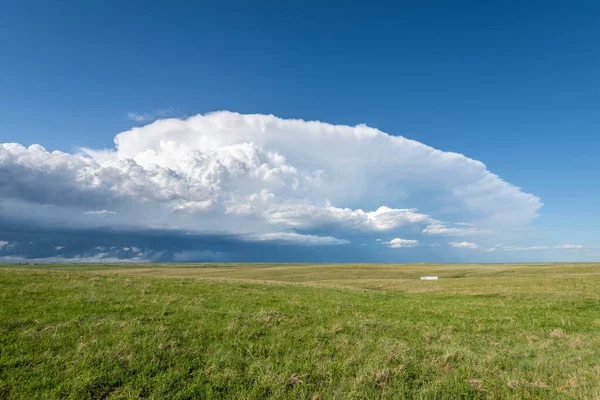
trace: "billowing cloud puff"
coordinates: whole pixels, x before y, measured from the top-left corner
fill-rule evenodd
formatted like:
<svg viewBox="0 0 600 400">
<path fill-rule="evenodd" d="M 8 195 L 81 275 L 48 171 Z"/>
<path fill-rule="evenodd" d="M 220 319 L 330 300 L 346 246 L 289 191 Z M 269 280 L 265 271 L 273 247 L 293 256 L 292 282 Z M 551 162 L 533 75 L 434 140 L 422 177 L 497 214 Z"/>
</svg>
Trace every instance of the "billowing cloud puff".
<svg viewBox="0 0 600 400">
<path fill-rule="evenodd" d="M 12 143 L 0 144 L 0 204 L 14 215 L 27 218 L 29 213 L 49 223 L 91 226 L 155 226 L 206 232 L 248 235 L 256 240 L 300 241 L 306 244 L 340 244 L 348 242 L 343 235 L 394 234 L 407 230 L 428 235 L 470 235 L 507 229 L 532 222 L 542 204 L 540 199 L 503 180 L 485 168 L 484 164 L 459 154 L 440 151 L 415 141 L 387 134 L 366 126 L 342 126 L 313 121 L 288 120 L 269 115 L 245 115 L 229 112 L 216 112 L 184 119 L 164 119 L 117 134 L 114 149 L 96 150 L 83 148 L 80 153 L 49 152 L 39 145 L 27 147 Z M 469 221 L 459 226 L 456 221 Z"/>
<path fill-rule="evenodd" d="M 374 211 L 366 212 L 361 209 L 353 210 L 348 208 L 326 207 L 318 207 L 308 204 L 301 204 L 297 205 L 279 205 L 268 209 L 263 214 L 270 223 L 281 223 L 296 227 L 310 227 L 326 225 L 342 226 L 347 229 L 352 229 L 368 231 L 386 231 L 408 225 L 428 222 L 432 219 L 427 215 L 417 213 L 417 209 L 393 209 L 383 206 Z"/>
</svg>

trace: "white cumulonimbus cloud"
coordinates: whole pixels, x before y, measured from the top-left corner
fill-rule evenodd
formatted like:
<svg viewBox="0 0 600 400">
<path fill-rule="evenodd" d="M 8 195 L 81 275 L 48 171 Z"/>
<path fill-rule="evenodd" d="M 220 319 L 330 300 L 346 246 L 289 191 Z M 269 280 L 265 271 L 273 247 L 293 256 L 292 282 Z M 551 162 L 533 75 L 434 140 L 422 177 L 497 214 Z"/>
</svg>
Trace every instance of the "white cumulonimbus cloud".
<svg viewBox="0 0 600 400">
<path fill-rule="evenodd" d="M 404 137 L 392 136 L 364 125 L 344 126 L 311 121 L 278 118 L 272 115 L 246 115 L 230 112 L 217 112 L 183 119 L 164 119 L 120 133 L 114 138 L 115 148 L 102 150 L 84 149 L 75 154 L 47 150 L 40 145 L 24 146 L 13 143 L 0 144 L 0 205 L 17 216 L 36 211 L 36 218 L 53 223 L 92 225 L 166 226 L 186 230 L 246 234 L 255 240 L 302 241 L 306 244 L 316 239 L 302 239 L 292 235 L 322 236 L 321 244 L 343 244 L 343 234 L 398 233 L 407 230 L 432 235 L 464 236 L 501 230 L 530 223 L 542 205 L 540 199 L 503 180 L 485 168 L 485 164 L 459 154 L 441 151 Z M 470 223 L 453 224 L 453 220 Z"/>
</svg>

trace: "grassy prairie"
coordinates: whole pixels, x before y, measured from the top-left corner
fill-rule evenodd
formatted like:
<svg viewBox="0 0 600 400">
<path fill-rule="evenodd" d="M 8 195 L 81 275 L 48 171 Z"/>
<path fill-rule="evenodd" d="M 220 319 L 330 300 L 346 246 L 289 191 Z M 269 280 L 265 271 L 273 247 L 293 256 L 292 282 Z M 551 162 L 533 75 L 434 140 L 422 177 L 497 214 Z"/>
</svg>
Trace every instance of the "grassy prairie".
<svg viewBox="0 0 600 400">
<path fill-rule="evenodd" d="M 398 265 L 224 265 L 190 264 L 158 265 L 48 265 L 0 265 L 0 398 L 266 398 L 315 399 L 382 398 L 600 398 L 600 264 Z M 439 275 L 440 281 L 419 281 L 420 275 Z"/>
</svg>

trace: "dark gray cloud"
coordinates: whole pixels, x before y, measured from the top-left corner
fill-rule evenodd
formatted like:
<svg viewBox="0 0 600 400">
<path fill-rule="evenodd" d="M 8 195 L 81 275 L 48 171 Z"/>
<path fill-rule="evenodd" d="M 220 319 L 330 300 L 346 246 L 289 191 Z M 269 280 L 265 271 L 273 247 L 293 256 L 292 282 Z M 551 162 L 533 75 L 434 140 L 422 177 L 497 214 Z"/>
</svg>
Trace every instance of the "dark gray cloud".
<svg viewBox="0 0 600 400">
<path fill-rule="evenodd" d="M 0 256 L 5 261 L 22 261 L 55 258 L 59 261 L 118 261 L 189 262 L 194 261 L 217 262 L 242 262 L 246 261 L 261 262 L 406 262 L 418 260 L 423 254 L 419 251 L 401 254 L 377 242 L 367 245 L 319 246 L 290 243 L 282 245 L 278 242 L 248 241 L 244 235 L 223 235 L 191 234 L 186 231 L 153 229 L 149 230 L 89 229 L 50 228 L 33 223 L 27 223 L 0 218 L 0 240 L 15 244 L 9 248 L 0 249 Z M 431 252 L 429 258 L 435 261 L 442 261 L 444 257 Z"/>
</svg>

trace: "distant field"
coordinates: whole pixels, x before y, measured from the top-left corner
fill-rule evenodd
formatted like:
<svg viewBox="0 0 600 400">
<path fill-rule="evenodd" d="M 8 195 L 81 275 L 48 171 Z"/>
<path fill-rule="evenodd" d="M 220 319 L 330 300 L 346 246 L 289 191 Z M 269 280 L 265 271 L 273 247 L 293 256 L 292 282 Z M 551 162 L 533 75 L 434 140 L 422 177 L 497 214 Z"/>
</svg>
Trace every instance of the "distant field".
<svg viewBox="0 0 600 400">
<path fill-rule="evenodd" d="M 0 265 L 0 399 L 59 398 L 278 398 L 301 399 L 396 398 L 600 398 L 600 264 L 386 265 L 276 265 L 240 264 L 104 265 L 50 264 L 46 265 Z M 419 281 L 421 275 L 438 275 L 440 281 Z"/>
</svg>

